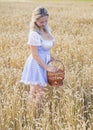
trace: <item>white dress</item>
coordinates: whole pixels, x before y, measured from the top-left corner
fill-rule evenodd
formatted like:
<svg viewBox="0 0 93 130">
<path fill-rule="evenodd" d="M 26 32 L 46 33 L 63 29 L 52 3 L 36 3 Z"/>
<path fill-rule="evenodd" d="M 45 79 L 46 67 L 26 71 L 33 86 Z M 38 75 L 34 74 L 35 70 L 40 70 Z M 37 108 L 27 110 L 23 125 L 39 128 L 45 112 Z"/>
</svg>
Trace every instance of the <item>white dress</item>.
<svg viewBox="0 0 93 130">
<path fill-rule="evenodd" d="M 36 85 L 40 85 L 44 87 L 46 87 L 48 83 L 47 76 L 47 71 L 39 64 L 38 63 L 33 57 L 32 54 L 31 54 L 26 61 L 24 67 L 22 74 L 21 81 L 19 82 L 22 82 L 27 85 L 29 84 Z M 34 46 L 38 46 L 38 53 L 41 58 L 46 65 L 50 60 L 50 50 L 53 46 L 55 42 L 54 43 L 55 39 L 54 38 L 51 40 L 44 40 L 39 33 L 38 33 L 34 31 L 30 31 L 28 39 L 28 44 Z"/>
</svg>

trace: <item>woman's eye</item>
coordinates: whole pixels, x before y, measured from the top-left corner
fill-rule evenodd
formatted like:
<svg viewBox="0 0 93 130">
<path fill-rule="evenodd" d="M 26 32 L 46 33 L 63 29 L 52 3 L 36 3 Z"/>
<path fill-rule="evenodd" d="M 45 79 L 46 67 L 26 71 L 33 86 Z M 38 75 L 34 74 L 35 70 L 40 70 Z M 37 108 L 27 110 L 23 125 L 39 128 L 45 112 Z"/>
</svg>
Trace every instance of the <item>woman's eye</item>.
<svg viewBox="0 0 93 130">
<path fill-rule="evenodd" d="M 41 24 L 46 23 L 48 22 L 46 21 L 42 22 L 40 22 Z"/>
</svg>

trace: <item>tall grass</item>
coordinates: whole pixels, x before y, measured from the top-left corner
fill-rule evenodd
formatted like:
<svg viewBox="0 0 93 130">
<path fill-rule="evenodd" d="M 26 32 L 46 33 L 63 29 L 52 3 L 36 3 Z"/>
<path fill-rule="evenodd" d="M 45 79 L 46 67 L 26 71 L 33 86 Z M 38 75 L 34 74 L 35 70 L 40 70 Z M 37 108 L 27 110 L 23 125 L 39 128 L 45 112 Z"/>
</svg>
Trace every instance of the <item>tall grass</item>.
<svg viewBox="0 0 93 130">
<path fill-rule="evenodd" d="M 12 3 L 0 3 L 0 130 L 92 130 L 93 128 L 93 12 L 93 3 L 81 3 L 69 2 L 67 3 L 63 2 L 59 3 L 43 2 L 33 2 L 33 1 L 29 3 L 16 3 L 18 2 Z M 43 5 L 47 7 L 50 13 L 49 23 L 52 29 L 53 34 L 55 35 L 56 43 L 52 51 L 63 63 L 65 67 L 65 75 L 64 86 L 57 88 L 48 86 L 48 92 L 44 99 L 44 103 L 41 110 L 36 109 L 34 100 L 30 105 L 28 102 L 29 86 L 25 86 L 24 84 L 19 83 L 21 76 L 24 64 L 27 58 L 31 53 L 29 48 L 26 43 L 27 43 L 27 39 L 29 30 L 29 25 L 31 17 L 31 13 L 33 9 L 39 5 Z"/>
</svg>

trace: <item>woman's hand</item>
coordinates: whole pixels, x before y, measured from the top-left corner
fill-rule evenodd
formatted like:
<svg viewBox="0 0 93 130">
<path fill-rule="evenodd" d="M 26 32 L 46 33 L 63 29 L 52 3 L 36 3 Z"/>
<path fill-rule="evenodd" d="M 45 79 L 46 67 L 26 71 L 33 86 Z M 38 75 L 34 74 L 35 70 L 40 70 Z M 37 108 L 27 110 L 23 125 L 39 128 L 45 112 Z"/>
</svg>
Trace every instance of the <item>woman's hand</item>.
<svg viewBox="0 0 93 130">
<path fill-rule="evenodd" d="M 48 66 L 47 69 L 47 71 L 52 72 L 57 72 L 59 70 L 57 68 L 52 66 Z"/>
</svg>

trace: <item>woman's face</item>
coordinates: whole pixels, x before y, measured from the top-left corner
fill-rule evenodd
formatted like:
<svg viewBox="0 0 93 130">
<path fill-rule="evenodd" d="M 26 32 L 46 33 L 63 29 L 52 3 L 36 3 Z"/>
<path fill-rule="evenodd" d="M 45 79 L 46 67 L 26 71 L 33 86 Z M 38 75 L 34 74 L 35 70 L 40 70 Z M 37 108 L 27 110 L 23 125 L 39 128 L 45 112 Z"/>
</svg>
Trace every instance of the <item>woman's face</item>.
<svg viewBox="0 0 93 130">
<path fill-rule="evenodd" d="M 37 25 L 42 29 L 44 29 L 46 26 L 48 22 L 48 16 L 42 16 L 44 17 L 40 17 L 36 22 Z"/>
</svg>

